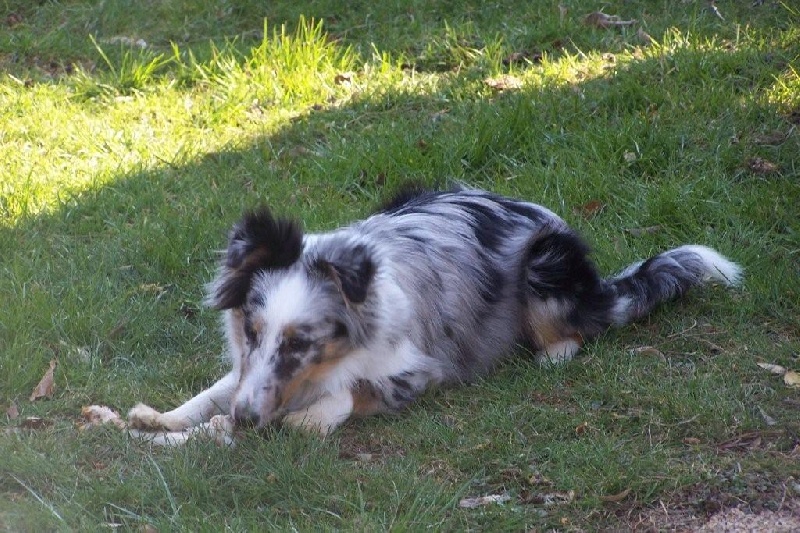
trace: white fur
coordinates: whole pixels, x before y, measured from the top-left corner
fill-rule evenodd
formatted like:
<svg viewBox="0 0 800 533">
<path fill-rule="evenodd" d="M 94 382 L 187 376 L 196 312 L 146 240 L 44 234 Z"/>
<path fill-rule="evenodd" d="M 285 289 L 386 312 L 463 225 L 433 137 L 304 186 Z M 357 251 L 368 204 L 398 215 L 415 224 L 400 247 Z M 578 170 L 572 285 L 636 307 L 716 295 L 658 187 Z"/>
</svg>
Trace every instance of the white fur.
<svg viewBox="0 0 800 533">
<path fill-rule="evenodd" d="M 743 270 L 739 265 L 729 260 L 714 250 L 708 247 L 700 245 L 685 245 L 675 249 L 675 251 L 688 251 L 700 256 L 706 267 L 706 279 L 718 281 L 730 286 L 738 285 L 741 281 Z"/>
</svg>

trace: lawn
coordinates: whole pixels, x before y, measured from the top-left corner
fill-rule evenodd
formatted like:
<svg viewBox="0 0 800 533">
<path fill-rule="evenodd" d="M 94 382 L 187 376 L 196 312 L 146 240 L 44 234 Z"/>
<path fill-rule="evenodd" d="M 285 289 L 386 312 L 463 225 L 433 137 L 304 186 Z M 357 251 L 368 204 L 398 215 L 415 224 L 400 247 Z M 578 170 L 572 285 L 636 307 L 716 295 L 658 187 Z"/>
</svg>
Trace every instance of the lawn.
<svg viewBox="0 0 800 533">
<path fill-rule="evenodd" d="M 0 39 L 0 529 L 17 531 L 133 529 L 140 531 L 303 530 L 578 530 L 694 527 L 719 510 L 738 506 L 747 512 L 800 509 L 800 391 L 757 365 L 761 361 L 800 371 L 800 9 L 790 1 L 726 2 L 637 0 L 333 2 L 255 1 L 3 0 Z M 111 426 L 81 430 L 81 407 L 100 403 L 124 413 L 139 400 L 164 410 L 183 402 L 225 373 L 218 314 L 201 305 L 230 228 L 244 210 L 264 203 L 301 220 L 308 231 L 328 229 L 366 215 L 386 195 L 409 180 L 434 186 L 460 182 L 546 204 L 586 236 L 604 273 L 661 250 L 689 242 L 711 245 L 743 265 L 747 274 L 741 289 L 709 288 L 667 305 L 642 322 L 607 333 L 564 367 L 539 367 L 524 350 L 482 382 L 429 393 L 402 415 L 352 421 L 325 440 L 285 428 L 268 437 L 248 434 L 233 450 L 198 441 L 176 449 L 151 448 Z M 51 395 L 29 399 L 52 361 L 57 361 Z M 599 10 L 618 19 L 585 16 Z"/>
</svg>

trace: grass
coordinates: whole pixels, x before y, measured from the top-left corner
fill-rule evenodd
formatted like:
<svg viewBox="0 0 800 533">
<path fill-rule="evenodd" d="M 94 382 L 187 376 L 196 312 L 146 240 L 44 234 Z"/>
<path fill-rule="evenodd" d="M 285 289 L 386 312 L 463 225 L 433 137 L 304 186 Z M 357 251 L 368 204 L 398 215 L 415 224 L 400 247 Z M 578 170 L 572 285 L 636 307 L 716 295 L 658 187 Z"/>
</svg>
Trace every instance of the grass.
<svg viewBox="0 0 800 533">
<path fill-rule="evenodd" d="M 702 518 L 721 507 L 777 508 L 796 497 L 799 393 L 754 365 L 760 360 L 798 368 L 800 304 L 799 141 L 800 89 L 800 13 L 788 3 L 722 3 L 723 22 L 703 2 L 671 3 L 641 0 L 600 4 L 581 0 L 540 2 L 304 2 L 160 2 L 4 0 L 6 26 L 0 39 L 0 407 L 17 406 L 20 416 L 0 416 L 0 529 L 31 531 L 154 527 L 159 530 L 290 529 L 597 530 L 650 522 L 667 529 L 684 512 Z M 327 229 L 364 215 L 380 198 L 407 179 L 433 184 L 451 179 L 540 202 L 572 222 L 594 246 L 597 261 L 606 273 L 668 246 L 695 241 L 715 246 L 744 265 L 748 274 L 743 289 L 700 291 L 630 327 L 604 335 L 565 368 L 538 368 L 523 353 L 478 384 L 428 394 L 403 416 L 354 421 L 325 441 L 286 430 L 267 440 L 251 435 L 233 451 L 198 442 L 175 450 L 152 450 L 113 430 L 78 431 L 80 407 L 98 402 L 123 411 L 139 400 L 166 409 L 196 393 L 223 372 L 216 314 L 200 305 L 227 230 L 243 209 L 264 202 L 302 219 L 309 230 Z M 605 30 L 584 26 L 583 14 L 599 9 L 638 21 L 634 27 Z M 31 402 L 27 398 L 53 358 L 58 359 L 53 398 Z M 461 498 L 497 494 L 511 498 L 504 503 L 462 510 Z M 44 427 L 30 430 L 22 420 L 43 417 Z M 645 45 L 638 28 L 655 40 Z"/>
</svg>

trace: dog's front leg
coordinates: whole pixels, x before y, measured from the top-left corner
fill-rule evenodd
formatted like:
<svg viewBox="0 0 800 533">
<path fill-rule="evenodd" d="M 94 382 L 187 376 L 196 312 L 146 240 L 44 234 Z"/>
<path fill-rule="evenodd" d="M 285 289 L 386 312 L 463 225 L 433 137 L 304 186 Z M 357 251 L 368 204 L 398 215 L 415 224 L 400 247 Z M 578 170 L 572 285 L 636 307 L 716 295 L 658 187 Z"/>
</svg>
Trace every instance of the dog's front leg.
<svg viewBox="0 0 800 533">
<path fill-rule="evenodd" d="M 157 430 L 180 431 L 209 421 L 213 415 L 229 413 L 231 400 L 238 383 L 238 375 L 232 372 L 223 377 L 213 385 L 174 410 L 162 413 L 142 403 L 138 404 L 129 411 L 128 416 L 129 426 L 135 429 L 146 430 Z"/>
<path fill-rule="evenodd" d="M 314 431 L 326 436 L 347 420 L 353 412 L 354 400 L 352 393 L 348 390 L 344 389 L 336 393 L 327 394 L 305 409 L 287 414 L 283 419 L 283 422 L 308 431 Z"/>
</svg>

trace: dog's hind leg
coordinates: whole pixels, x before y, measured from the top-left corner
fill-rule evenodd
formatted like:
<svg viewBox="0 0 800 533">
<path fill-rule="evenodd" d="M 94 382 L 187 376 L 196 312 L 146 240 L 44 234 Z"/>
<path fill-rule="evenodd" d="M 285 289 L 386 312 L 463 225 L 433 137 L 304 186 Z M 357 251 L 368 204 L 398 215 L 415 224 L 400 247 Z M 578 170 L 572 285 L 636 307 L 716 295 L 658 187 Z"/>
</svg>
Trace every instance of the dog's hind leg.
<svg viewBox="0 0 800 533">
<path fill-rule="evenodd" d="M 143 430 L 157 430 L 180 431 L 207 422 L 216 414 L 229 414 L 231 400 L 238 383 L 238 376 L 232 372 L 223 377 L 213 385 L 175 409 L 167 412 L 161 413 L 150 407 L 141 403 L 132 408 L 128 414 L 128 422 L 131 428 Z"/>
<path fill-rule="evenodd" d="M 522 328 L 537 351 L 537 357 L 540 362 L 564 363 L 570 360 L 580 349 L 585 339 L 593 337 L 608 328 L 611 319 L 609 309 L 613 302 L 602 280 L 588 256 L 588 248 L 577 235 L 567 228 L 546 228 L 531 240 L 525 265 L 526 297 L 526 307 Z"/>
</svg>

